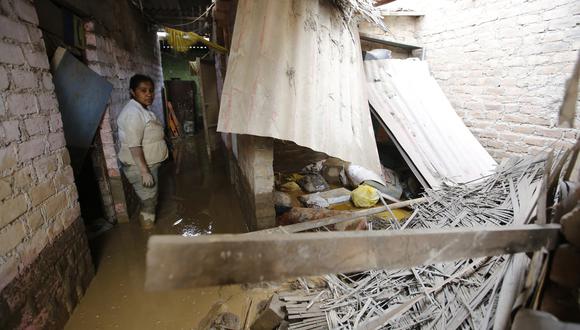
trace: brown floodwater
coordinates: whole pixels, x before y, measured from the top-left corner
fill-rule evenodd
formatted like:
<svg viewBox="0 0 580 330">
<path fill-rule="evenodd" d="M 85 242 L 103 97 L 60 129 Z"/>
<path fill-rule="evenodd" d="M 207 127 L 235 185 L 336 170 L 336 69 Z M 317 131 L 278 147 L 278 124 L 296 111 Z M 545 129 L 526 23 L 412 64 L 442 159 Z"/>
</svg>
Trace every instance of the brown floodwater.
<svg viewBox="0 0 580 330">
<path fill-rule="evenodd" d="M 242 323 L 246 316 L 254 313 L 259 301 L 267 298 L 273 292 L 271 287 L 255 287 L 229 286 L 156 292 L 144 291 L 146 242 L 149 236 L 155 234 L 173 234 L 192 236 L 222 233 L 239 233 L 248 231 L 242 217 L 241 207 L 227 176 L 225 160 L 220 151 L 216 151 L 211 159 L 207 156 L 203 139 L 189 139 L 176 146 L 175 159 L 162 167 L 159 180 L 160 188 L 157 225 L 153 230 L 143 231 L 135 218 L 130 223 L 120 224 L 91 241 L 97 269 L 96 274 L 86 293 L 67 324 L 65 329 L 204 329 L 215 314 L 227 311 L 238 316 Z"/>
</svg>

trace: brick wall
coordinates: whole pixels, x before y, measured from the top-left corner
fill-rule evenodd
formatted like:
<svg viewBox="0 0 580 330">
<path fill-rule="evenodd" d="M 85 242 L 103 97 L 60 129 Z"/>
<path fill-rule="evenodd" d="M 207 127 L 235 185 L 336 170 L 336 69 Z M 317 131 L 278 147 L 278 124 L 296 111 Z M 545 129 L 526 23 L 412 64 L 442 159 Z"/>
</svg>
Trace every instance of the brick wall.
<svg viewBox="0 0 580 330">
<path fill-rule="evenodd" d="M 580 47 L 580 2 L 573 0 L 546 0 L 478 1 L 464 0 L 455 0 L 424 2 L 425 17 L 419 22 L 418 29 L 419 40 L 427 49 L 427 55 L 433 73 L 455 108 L 482 143 L 497 159 L 509 154 L 534 153 L 558 140 L 557 146 L 568 145 L 578 138 L 578 130 L 555 128 L 559 106 L 562 102 L 564 82 L 570 75 Z"/>
<path fill-rule="evenodd" d="M 273 139 L 248 135 L 237 135 L 232 138 L 236 140 L 234 153 L 228 152 L 230 175 L 237 193 L 241 201 L 242 209 L 246 222 L 251 231 L 256 230 L 275 227 L 275 213 L 273 201 L 274 178 L 273 167 Z"/>
<path fill-rule="evenodd" d="M 41 273 L 55 272 L 54 265 L 69 247 L 76 245 L 75 253 L 83 254 L 88 253 L 88 247 L 82 229 L 76 241 L 68 240 L 62 233 L 73 224 L 79 221 L 80 209 L 68 152 L 65 146 L 62 124 L 41 32 L 38 28 L 38 19 L 32 3 L 26 0 L 2 1 L 0 8 L 0 296 L 0 305 L 8 304 L 10 314 L 24 313 L 23 306 L 12 304 L 15 295 L 42 298 L 51 297 L 56 289 L 64 289 L 65 284 L 37 288 L 25 287 L 19 292 L 7 291 L 7 287 L 25 277 L 39 267 L 37 258 L 41 251 L 56 247 L 60 249 L 47 264 L 53 266 L 41 268 Z M 64 264 L 60 271 L 71 271 L 81 277 L 75 262 Z M 32 310 L 23 319 L 21 325 L 31 322 L 41 310 Z M 4 321 L 9 315 L 2 313 L 0 321 Z M 86 283 L 78 289 L 81 295 Z M 0 306 L 0 310 L 5 311 L 4 306 Z M 59 300 L 55 295 L 52 301 Z"/>
<path fill-rule="evenodd" d="M 164 118 L 162 104 L 161 90 L 163 86 L 159 45 L 156 34 L 142 18 L 134 13 L 128 2 L 119 9 L 122 16 L 127 19 L 116 22 L 117 26 L 102 26 L 96 21 L 87 22 L 85 26 L 86 46 L 86 59 L 89 67 L 112 83 L 114 87 L 103 119 L 100 126 L 97 144 L 102 146 L 104 160 L 108 173 L 101 173 L 98 179 L 105 210 L 109 215 L 113 214 L 121 222 L 127 222 L 132 209 L 136 207 L 137 201 L 129 185 L 121 176 L 117 153 L 119 149 L 117 134 L 116 118 L 130 98 L 129 89 L 129 81 L 132 75 L 139 73 L 151 76 L 155 82 L 155 99 L 151 109 L 163 122 Z M 120 24 L 126 24 L 134 29 L 133 33 L 140 38 L 129 45 L 106 31 L 126 28 Z"/>
<path fill-rule="evenodd" d="M 578 130 L 557 128 L 557 114 L 563 95 L 564 82 L 570 75 L 580 47 L 580 2 L 573 0 L 501 0 L 490 1 L 450 0 L 433 1 L 399 0 L 391 5 L 415 9 L 425 14 L 424 18 L 417 18 L 415 35 L 418 42 L 427 48 L 427 58 L 433 74 L 456 110 L 476 136 L 497 160 L 509 155 L 535 153 L 549 145 L 568 146 L 579 137 Z M 390 25 L 394 33 L 409 36 L 408 25 Z"/>
</svg>

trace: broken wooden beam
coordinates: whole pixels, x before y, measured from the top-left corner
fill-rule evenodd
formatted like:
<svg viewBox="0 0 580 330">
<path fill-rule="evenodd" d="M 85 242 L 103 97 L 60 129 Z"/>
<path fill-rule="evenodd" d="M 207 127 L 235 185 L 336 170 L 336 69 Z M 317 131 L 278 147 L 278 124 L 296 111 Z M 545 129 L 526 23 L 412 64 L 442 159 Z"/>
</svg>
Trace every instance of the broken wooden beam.
<svg viewBox="0 0 580 330">
<path fill-rule="evenodd" d="M 283 280 L 303 276 L 351 272 L 387 268 L 394 269 L 470 258 L 535 251 L 544 248 L 552 249 L 557 241 L 560 225 L 549 224 L 487 227 L 432 229 L 417 229 L 393 231 L 349 232 L 322 232 L 293 234 L 243 235 L 217 235 L 193 237 L 185 237 L 174 235 L 157 235 L 150 238 L 148 243 L 146 288 L 151 289 L 167 289 Z"/>
</svg>

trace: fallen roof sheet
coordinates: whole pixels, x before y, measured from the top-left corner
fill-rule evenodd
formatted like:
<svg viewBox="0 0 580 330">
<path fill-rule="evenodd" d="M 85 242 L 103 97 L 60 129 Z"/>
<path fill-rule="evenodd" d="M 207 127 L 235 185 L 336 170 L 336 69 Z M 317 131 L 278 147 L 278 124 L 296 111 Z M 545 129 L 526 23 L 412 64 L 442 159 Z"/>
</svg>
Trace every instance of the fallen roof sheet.
<svg viewBox="0 0 580 330">
<path fill-rule="evenodd" d="M 277 1 L 259 0 L 239 0 L 227 72 L 222 94 L 218 127 L 218 131 L 231 133 L 263 136 L 292 141 L 298 144 L 367 168 L 378 174 L 381 170 L 368 105 L 361 51 L 356 28 L 347 29 L 341 14 L 330 2 L 281 0 Z"/>
<path fill-rule="evenodd" d="M 444 184 L 466 183 L 492 173 L 497 164 L 469 130 L 454 110 L 434 78 L 430 75 L 427 63 L 419 60 L 373 60 L 364 62 L 370 103 L 400 148 L 407 155 L 403 155 L 411 168 L 419 172 L 429 186 L 438 187 Z"/>
</svg>

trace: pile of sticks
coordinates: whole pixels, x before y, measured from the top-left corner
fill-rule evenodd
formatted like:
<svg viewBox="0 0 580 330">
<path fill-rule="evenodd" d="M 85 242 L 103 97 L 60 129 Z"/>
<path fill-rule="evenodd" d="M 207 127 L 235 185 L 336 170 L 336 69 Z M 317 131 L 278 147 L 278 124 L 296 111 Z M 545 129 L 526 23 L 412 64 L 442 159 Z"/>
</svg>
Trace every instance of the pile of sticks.
<svg viewBox="0 0 580 330">
<path fill-rule="evenodd" d="M 482 258 L 396 270 L 371 270 L 363 273 L 328 275 L 323 277 L 325 285 L 321 288 L 310 287 L 305 280 L 299 281 L 303 290 L 282 295 L 282 299 L 288 296 L 287 307 L 291 324 L 290 329 L 406 329 L 413 328 L 446 329 L 501 328 L 510 312 L 519 288 L 515 287 L 514 276 L 522 276 L 520 271 L 528 266 L 529 258 L 524 254 L 517 254 Z M 494 174 L 471 183 L 443 187 L 437 190 L 428 190 L 425 195 L 427 201 L 418 206 L 410 218 L 403 222 L 395 220 L 373 219 L 371 230 L 398 230 L 408 228 L 439 228 L 504 225 L 529 223 L 534 216 L 543 181 L 546 165 L 545 156 L 505 160 Z"/>
<path fill-rule="evenodd" d="M 387 28 L 384 23 L 382 15 L 378 9 L 374 5 L 375 0 L 330 0 L 332 4 L 336 6 L 340 12 L 347 26 L 349 26 L 352 20 L 356 17 L 361 17 L 366 20 L 380 27 L 387 32 Z"/>
</svg>

